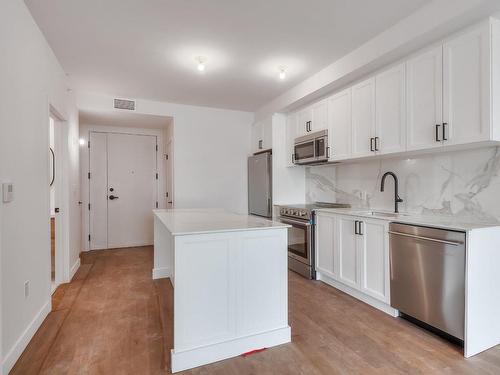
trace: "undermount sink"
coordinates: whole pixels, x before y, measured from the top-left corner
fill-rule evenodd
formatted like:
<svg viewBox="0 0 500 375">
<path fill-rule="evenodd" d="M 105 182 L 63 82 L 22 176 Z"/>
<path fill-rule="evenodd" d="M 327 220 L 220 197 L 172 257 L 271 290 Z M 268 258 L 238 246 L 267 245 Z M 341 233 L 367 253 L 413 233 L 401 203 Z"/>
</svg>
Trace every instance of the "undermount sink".
<svg viewBox="0 0 500 375">
<path fill-rule="evenodd" d="M 359 211 L 361 212 L 357 212 L 357 214 L 362 215 L 366 215 L 384 217 L 392 217 L 394 218 L 404 216 L 408 214 L 390 212 L 384 211 Z"/>
</svg>

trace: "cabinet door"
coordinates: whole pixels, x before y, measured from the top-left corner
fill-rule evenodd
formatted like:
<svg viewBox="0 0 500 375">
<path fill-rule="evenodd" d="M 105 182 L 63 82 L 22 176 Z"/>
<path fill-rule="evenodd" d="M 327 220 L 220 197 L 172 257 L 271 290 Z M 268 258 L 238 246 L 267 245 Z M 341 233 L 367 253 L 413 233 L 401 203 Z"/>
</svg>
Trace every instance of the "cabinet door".
<svg viewBox="0 0 500 375">
<path fill-rule="evenodd" d="M 296 131 L 297 137 L 304 135 L 310 132 L 310 128 L 312 123 L 312 116 L 313 110 L 312 112 L 312 107 L 308 107 L 298 112 L 297 123 Z"/>
<path fill-rule="evenodd" d="M 349 158 L 351 155 L 351 139 L 352 127 L 351 104 L 351 89 L 347 89 L 331 97 L 328 103 L 328 112 L 329 130 L 328 139 L 330 150 L 330 160 L 340 160 Z"/>
<path fill-rule="evenodd" d="M 312 106 L 312 120 L 310 128 L 311 131 L 317 131 L 329 128 L 328 127 L 328 103 L 326 99 L 317 103 Z"/>
<path fill-rule="evenodd" d="M 252 125 L 251 132 L 251 151 L 253 152 L 257 152 L 263 149 L 263 127 L 261 122 L 257 122 Z"/>
<path fill-rule="evenodd" d="M 334 253 L 335 243 L 335 223 L 336 221 L 335 216 L 317 215 L 316 220 L 316 269 L 320 272 L 332 278 L 336 278 L 336 272 L 335 268 L 336 262 Z"/>
<path fill-rule="evenodd" d="M 370 140 L 375 137 L 375 79 L 371 78 L 352 87 L 352 156 L 355 157 L 365 156 L 373 154 L 370 147 Z"/>
<path fill-rule="evenodd" d="M 404 64 L 401 64 L 377 75 L 375 79 L 376 133 L 376 139 L 375 146 L 377 153 L 386 154 L 405 151 L 406 147 L 406 122 L 405 99 L 405 73 Z"/>
<path fill-rule="evenodd" d="M 358 236 L 358 249 L 360 260 L 360 264 L 359 269 L 361 290 L 365 293 L 384 302 L 389 303 L 389 271 L 387 229 L 385 222 L 376 220 L 362 220 L 361 227 L 361 231 L 362 235 Z"/>
<path fill-rule="evenodd" d="M 355 233 L 355 218 L 339 216 L 338 219 L 338 241 L 339 269 L 338 276 L 339 280 L 345 284 L 358 289 L 359 281 L 359 276 L 357 271 L 358 267 L 358 258 L 356 249 L 357 237 L 358 237 Z"/>
<path fill-rule="evenodd" d="M 406 66 L 407 134 L 407 150 L 414 150 L 427 149 L 435 147 L 441 147 L 442 114 L 442 65 L 443 61 L 442 54 L 442 46 L 440 46 L 425 52 L 407 61 Z"/>
<path fill-rule="evenodd" d="M 296 138 L 297 118 L 297 114 L 294 113 L 287 116 L 286 125 L 286 148 L 287 152 L 285 154 L 286 160 L 286 164 L 289 168 L 296 165 L 293 163 L 294 155 L 293 157 L 294 151 L 294 139 Z"/>
<path fill-rule="evenodd" d="M 447 123 L 445 135 L 445 144 L 461 144 L 489 139 L 489 126 L 490 116 L 489 112 L 490 84 L 490 48 L 489 44 L 490 36 L 489 29 L 486 25 L 475 29 L 445 43 L 443 49 L 443 122 Z"/>
</svg>

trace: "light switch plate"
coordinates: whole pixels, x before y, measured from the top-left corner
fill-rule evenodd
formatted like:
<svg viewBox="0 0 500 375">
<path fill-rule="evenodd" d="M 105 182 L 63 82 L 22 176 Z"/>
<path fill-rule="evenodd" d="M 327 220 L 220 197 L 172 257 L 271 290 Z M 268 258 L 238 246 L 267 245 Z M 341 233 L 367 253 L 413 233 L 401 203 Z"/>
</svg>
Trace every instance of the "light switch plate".
<svg viewBox="0 0 500 375">
<path fill-rule="evenodd" d="M 7 182 L 9 183 L 4 183 L 2 184 L 3 198 L 3 202 L 6 203 L 12 202 L 14 198 L 13 185 L 13 183 Z"/>
</svg>

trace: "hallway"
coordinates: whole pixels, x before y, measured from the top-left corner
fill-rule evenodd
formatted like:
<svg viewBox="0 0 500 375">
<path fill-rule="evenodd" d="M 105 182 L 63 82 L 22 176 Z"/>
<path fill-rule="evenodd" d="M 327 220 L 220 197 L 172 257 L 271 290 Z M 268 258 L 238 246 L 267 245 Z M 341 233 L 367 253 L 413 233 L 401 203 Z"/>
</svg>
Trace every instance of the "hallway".
<svg viewBox="0 0 500 375">
<path fill-rule="evenodd" d="M 72 282 L 59 287 L 53 298 L 53 309 L 10 374 L 168 374 L 169 363 L 165 362 L 171 347 L 172 289 L 167 279 L 152 281 L 151 276 L 153 247 L 143 247 L 82 253 L 82 265 Z M 467 360 L 463 358 L 461 348 L 448 342 L 401 319 L 395 319 L 325 284 L 307 280 L 291 272 L 289 276 L 290 312 L 290 323 L 292 327 L 292 342 L 248 357 L 239 357 L 184 372 L 182 374 L 345 374 L 392 374 L 415 373 L 500 374 L 500 346 Z"/>
</svg>

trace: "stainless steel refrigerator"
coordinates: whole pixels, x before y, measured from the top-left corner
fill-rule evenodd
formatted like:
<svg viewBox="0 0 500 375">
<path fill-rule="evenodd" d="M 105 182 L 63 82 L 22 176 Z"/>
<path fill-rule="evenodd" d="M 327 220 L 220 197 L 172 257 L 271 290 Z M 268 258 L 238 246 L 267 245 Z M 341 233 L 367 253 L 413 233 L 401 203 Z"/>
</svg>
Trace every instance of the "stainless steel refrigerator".
<svg viewBox="0 0 500 375">
<path fill-rule="evenodd" d="M 248 160 L 248 204 L 249 214 L 272 218 L 272 157 L 271 152 L 265 152 L 249 157 Z"/>
</svg>

